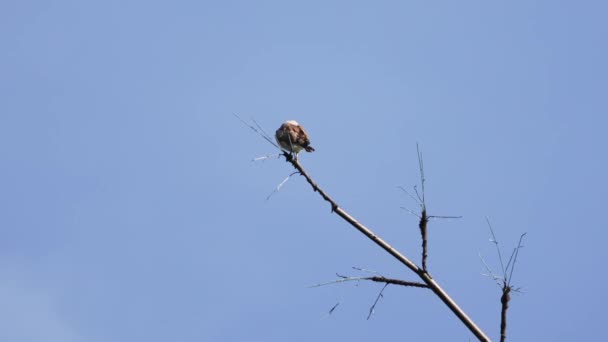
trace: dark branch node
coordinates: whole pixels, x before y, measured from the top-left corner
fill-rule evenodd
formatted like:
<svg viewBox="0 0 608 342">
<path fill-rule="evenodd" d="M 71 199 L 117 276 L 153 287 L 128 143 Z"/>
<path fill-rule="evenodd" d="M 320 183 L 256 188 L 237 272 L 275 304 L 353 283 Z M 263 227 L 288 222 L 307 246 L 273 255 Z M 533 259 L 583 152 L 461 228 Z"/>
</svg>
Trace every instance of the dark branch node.
<svg viewBox="0 0 608 342">
<path fill-rule="evenodd" d="M 422 268 L 426 273 L 427 267 L 428 250 L 427 247 L 428 242 L 427 229 L 427 225 L 429 220 L 427 214 L 425 205 L 423 205 L 420 218 L 419 226 L 421 234 L 422 244 Z"/>
</svg>

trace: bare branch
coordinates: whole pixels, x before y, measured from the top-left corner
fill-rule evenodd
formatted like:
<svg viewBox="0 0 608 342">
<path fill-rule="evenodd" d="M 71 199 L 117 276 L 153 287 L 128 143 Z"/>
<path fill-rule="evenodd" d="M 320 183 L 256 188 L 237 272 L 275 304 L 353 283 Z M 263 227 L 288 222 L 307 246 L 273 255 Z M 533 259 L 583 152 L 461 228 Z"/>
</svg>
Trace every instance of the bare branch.
<svg viewBox="0 0 608 342">
<path fill-rule="evenodd" d="M 376 276 L 372 277 L 369 277 L 367 280 L 389 284 L 398 285 L 408 287 L 429 288 L 429 286 L 423 283 L 408 281 L 401 280 L 397 279 L 388 278 L 381 276 Z"/>
<path fill-rule="evenodd" d="M 331 211 L 339 216 L 396 259 L 420 277 L 420 278 L 450 309 L 480 341 L 490 341 L 489 338 L 457 304 L 439 285 L 427 272 L 420 268 L 410 260 L 378 236 L 368 228 L 360 223 L 343 209 L 322 189 L 315 182 L 292 155 L 284 153 L 287 162 L 291 163 L 294 168 L 303 176 L 315 192 L 319 193 L 321 197 L 331 205 Z"/>
<path fill-rule="evenodd" d="M 286 159 L 306 180 L 310 185 L 314 191 L 319 193 L 323 199 L 330 204 L 332 213 L 335 213 L 395 258 L 420 277 L 425 284 L 420 284 L 431 289 L 452 311 L 480 341 L 491 341 L 485 334 L 442 288 L 437 283 L 427 272 L 425 267 L 421 269 L 406 257 L 391 246 L 369 229 L 360 223 L 343 209 L 326 193 L 322 190 L 303 168 L 298 161 L 297 155 L 283 151 L 283 155 Z M 422 156 L 417 145 L 419 160 L 419 164 L 421 176 L 422 196 L 418 193 L 416 186 L 415 189 L 419 200 L 422 204 L 423 213 L 421 218 L 421 222 L 425 221 L 425 226 L 428 221 L 426 214 L 424 187 L 425 180 L 423 170 Z M 234 114 L 242 123 L 260 135 L 267 141 L 278 149 L 282 150 L 261 127 L 254 119 L 254 122 L 257 128 L 247 123 L 238 116 Z M 374 278 L 379 279 L 386 284 L 384 288 L 389 284 L 386 278 L 381 277 L 367 277 L 374 281 Z M 383 292 L 381 292 L 378 297 L 371 310 L 370 315 Z M 344 281 L 348 281 L 349 278 L 344 278 L 336 282 Z M 279 188 L 287 180 L 285 180 L 276 188 Z"/>
<path fill-rule="evenodd" d="M 408 287 L 429 288 L 426 284 L 418 282 L 408 281 L 398 279 L 388 278 L 382 276 L 360 277 L 352 277 L 344 276 L 337 274 L 340 279 L 332 281 L 309 286 L 311 288 L 319 287 L 328 285 L 341 283 L 353 281 L 369 281 L 390 284 Z"/>
<path fill-rule="evenodd" d="M 486 268 L 490 273 L 501 288 L 502 295 L 501 296 L 501 311 L 500 334 L 500 341 L 502 342 L 506 341 L 507 317 L 507 313 L 509 306 L 510 298 L 511 300 L 510 294 L 512 291 L 519 292 L 519 288 L 513 290 L 512 283 L 512 277 L 519 251 L 523 247 L 522 242 L 526 233 L 523 233 L 520 237 L 517 248 L 516 246 L 512 252 L 506 265 L 504 265 L 500 247 L 488 218 L 486 216 L 486 220 L 492 235 L 491 242 L 495 244 L 500 262 L 503 274 L 502 278 L 493 275 L 489 267 L 483 258 L 480 257 Z"/>
</svg>

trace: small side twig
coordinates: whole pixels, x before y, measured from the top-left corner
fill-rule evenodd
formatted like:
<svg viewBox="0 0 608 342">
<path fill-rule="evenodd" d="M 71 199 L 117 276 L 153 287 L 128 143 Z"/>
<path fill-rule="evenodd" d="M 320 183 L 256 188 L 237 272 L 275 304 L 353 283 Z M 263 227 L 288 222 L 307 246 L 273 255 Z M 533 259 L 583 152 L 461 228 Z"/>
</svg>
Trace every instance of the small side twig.
<svg viewBox="0 0 608 342">
<path fill-rule="evenodd" d="M 375 308 L 378 303 L 380 298 L 383 297 L 383 293 L 388 285 L 396 285 L 409 287 L 428 288 L 428 285 L 419 282 L 407 281 L 399 279 L 388 278 L 380 275 L 364 277 L 353 277 L 336 274 L 339 279 L 329 282 L 317 284 L 309 287 L 319 287 L 334 284 L 353 281 L 370 281 L 374 282 L 385 283 L 379 294 L 370 308 L 367 318 L 369 320 L 375 311 Z M 356 267 L 352 267 L 357 270 L 374 274 L 378 274 L 378 272 Z M 334 308 L 335 310 L 335 305 L 329 313 L 330 315 Z"/>
<path fill-rule="evenodd" d="M 488 273 L 483 275 L 490 277 L 494 280 L 495 280 L 498 286 L 501 287 L 502 285 L 503 278 L 496 275 L 493 272 L 486 262 L 482 255 L 480 253 L 479 256 L 486 269 Z"/>
<path fill-rule="evenodd" d="M 250 124 L 245 121 L 236 114 L 232 114 L 238 119 L 245 125 L 265 139 L 268 142 L 279 150 L 281 150 L 281 149 L 261 127 L 255 120 L 252 120 L 257 128 Z"/>
<path fill-rule="evenodd" d="M 297 171 L 295 172 L 293 172 L 289 175 L 281 182 L 280 182 L 274 190 L 267 196 L 266 200 L 269 200 L 272 196 L 273 195 L 278 192 L 287 181 L 294 175 L 298 173 Z"/>
<path fill-rule="evenodd" d="M 512 291 L 519 292 L 519 289 L 513 289 L 512 281 L 513 273 L 520 249 L 524 247 L 522 243 L 526 233 L 521 234 L 519 240 L 517 247 L 513 250 L 509 259 L 506 265 L 504 264 L 500 247 L 494 231 L 488 218 L 486 216 L 486 220 L 492 236 L 490 240 L 496 247 L 502 273 L 502 277 L 496 276 L 480 254 L 480 257 L 485 267 L 488 272 L 501 288 L 501 311 L 500 334 L 500 342 L 506 342 L 507 314 L 511 298 L 510 294 Z"/>
<path fill-rule="evenodd" d="M 513 276 L 513 273 L 517 259 L 520 249 L 524 247 L 522 243 L 523 241 L 524 235 L 525 237 L 527 233 L 524 233 L 520 235 L 520 239 L 519 240 L 518 245 L 515 249 L 513 261 L 513 263 L 511 264 L 511 268 L 509 276 L 509 285 L 511 284 Z"/>
<path fill-rule="evenodd" d="M 252 161 L 253 162 L 261 161 L 265 161 L 269 159 L 275 158 L 277 159 L 282 155 L 280 154 L 267 154 L 269 155 L 265 155 L 253 158 Z"/>
<path fill-rule="evenodd" d="M 387 278 L 383 276 L 357 277 L 352 277 L 336 274 L 340 279 L 328 282 L 317 284 L 310 286 L 310 288 L 319 287 L 334 284 L 352 281 L 369 281 L 402 286 L 409 287 L 426 288 L 430 288 L 426 284 L 418 282 L 401 280 L 402 279 Z"/>
<path fill-rule="evenodd" d="M 233 113 L 234 116 L 239 120 L 246 126 L 259 135 L 273 146 L 282 152 L 278 154 L 271 154 L 258 157 L 255 158 L 251 161 L 264 161 L 275 157 L 278 158 L 283 155 L 284 152 L 271 137 L 261 126 L 255 119 L 251 119 L 253 125 L 246 122 L 238 115 Z M 277 187 L 266 197 L 266 200 L 269 200 L 274 194 L 278 192 L 281 188 L 292 176 L 298 172 L 296 171 L 287 176 L 284 180 L 279 183 Z"/>
<path fill-rule="evenodd" d="M 389 284 L 390 283 L 386 283 L 379 293 L 374 302 L 372 306 L 370 307 L 368 317 L 367 315 L 367 320 L 369 320 L 375 310 L 375 308 L 379 300 L 379 299 L 383 297 L 383 293 Z"/>
<path fill-rule="evenodd" d="M 419 227 L 421 235 L 422 243 L 422 268 L 426 273 L 427 269 L 427 263 L 428 253 L 427 246 L 428 242 L 427 233 L 427 225 L 429 219 L 427 215 L 427 211 L 425 199 L 425 183 L 424 168 L 422 154 L 417 143 L 416 143 L 419 166 L 420 178 L 421 184 L 421 188 L 422 196 L 418 195 L 420 199 L 421 205 L 421 212 L 420 216 Z"/>
<path fill-rule="evenodd" d="M 328 315 L 331 315 L 339 305 L 341 303 L 339 302 L 338 302 L 329 310 Z"/>
</svg>

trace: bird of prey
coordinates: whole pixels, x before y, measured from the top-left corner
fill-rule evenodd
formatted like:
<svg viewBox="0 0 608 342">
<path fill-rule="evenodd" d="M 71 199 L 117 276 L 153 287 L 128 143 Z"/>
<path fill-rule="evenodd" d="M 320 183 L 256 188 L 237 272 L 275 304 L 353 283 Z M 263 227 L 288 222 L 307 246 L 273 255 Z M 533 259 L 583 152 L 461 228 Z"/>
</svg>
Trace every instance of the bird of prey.
<svg viewBox="0 0 608 342">
<path fill-rule="evenodd" d="M 296 154 L 296 159 L 299 152 L 303 150 L 310 152 L 316 151 L 310 144 L 310 141 L 308 135 L 303 127 L 293 120 L 288 120 L 282 124 L 280 128 L 276 131 L 275 138 L 283 150 L 287 152 L 292 152 Z"/>
</svg>

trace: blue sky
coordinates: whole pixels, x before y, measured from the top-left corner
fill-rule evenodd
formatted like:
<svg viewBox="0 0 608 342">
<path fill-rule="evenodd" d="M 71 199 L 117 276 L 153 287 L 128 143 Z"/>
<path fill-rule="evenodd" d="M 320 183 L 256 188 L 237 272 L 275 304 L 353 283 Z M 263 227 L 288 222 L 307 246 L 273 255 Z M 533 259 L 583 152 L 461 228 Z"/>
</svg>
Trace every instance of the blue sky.
<svg viewBox="0 0 608 342">
<path fill-rule="evenodd" d="M 420 250 L 416 218 L 399 207 L 417 208 L 397 187 L 417 184 L 416 142 L 424 154 L 429 214 L 464 216 L 461 220 L 431 221 L 429 268 L 434 277 L 493 339 L 498 339 L 500 289 L 484 276 L 479 252 L 497 269 L 498 263 L 485 221 L 487 215 L 507 253 L 528 232 L 513 281 L 523 292 L 512 297 L 508 336 L 515 341 L 597 340 L 605 335 L 606 225 L 603 213 L 608 192 L 606 146 L 608 70 L 606 3 L 598 1 L 433 2 L 411 1 L 286 2 L 278 1 L 8 1 L 0 4 L 0 283 L 0 339 L 4 341 L 283 341 L 392 339 L 465 341 L 474 338 L 429 291 L 388 287 L 371 320 L 365 318 L 382 285 L 367 283 L 309 287 L 336 278 L 335 273 L 357 276 L 354 266 L 375 270 L 387 276 L 412 280 L 413 275 L 333 214 L 301 177 L 294 176 L 269 201 L 264 198 L 293 170 L 283 160 L 250 161 L 275 150 L 233 117 L 253 118 L 271 133 L 286 119 L 296 119 L 307 128 L 317 152 L 300 156 L 304 166 L 341 206 L 418 263 Z M 326 313 L 339 302 L 332 316 Z"/>
</svg>

